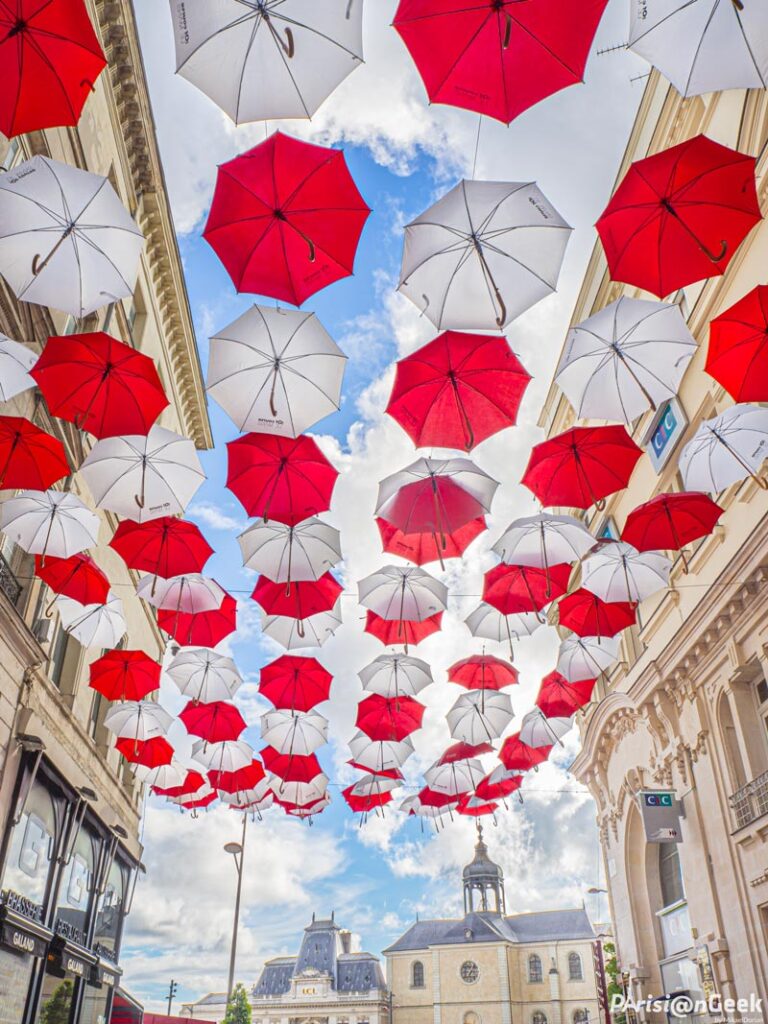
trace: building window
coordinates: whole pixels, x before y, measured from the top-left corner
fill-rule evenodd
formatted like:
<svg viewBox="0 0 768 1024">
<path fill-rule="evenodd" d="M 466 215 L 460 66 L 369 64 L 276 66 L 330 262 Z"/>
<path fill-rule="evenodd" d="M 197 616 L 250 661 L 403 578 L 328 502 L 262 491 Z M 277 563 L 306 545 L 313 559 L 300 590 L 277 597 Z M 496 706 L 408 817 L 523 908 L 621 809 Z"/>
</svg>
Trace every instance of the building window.
<svg viewBox="0 0 768 1024">
<path fill-rule="evenodd" d="M 543 981 L 542 965 L 540 957 L 535 954 L 529 955 L 528 964 L 528 979 L 529 983 L 539 983 Z"/>
<path fill-rule="evenodd" d="M 574 1024 L 588 1024 L 589 1020 L 589 1012 L 585 1007 L 574 1010 L 572 1019 Z"/>
<path fill-rule="evenodd" d="M 460 976 L 462 981 L 467 984 L 474 984 L 479 979 L 479 967 L 474 961 L 466 961 L 461 965 L 460 972 Z"/>
<path fill-rule="evenodd" d="M 412 966 L 411 976 L 411 987 L 416 988 L 423 988 L 425 985 L 425 975 L 423 962 L 415 961 Z"/>
<path fill-rule="evenodd" d="M 47 789 L 39 782 L 35 782 L 27 798 L 23 814 L 11 833 L 10 847 L 2 880 L 2 887 L 12 890 L 39 905 L 45 902 L 47 886 L 54 852 L 56 832 L 56 813 L 54 803 Z"/>
<path fill-rule="evenodd" d="M 20 142 L 18 138 L 15 138 L 10 141 L 0 166 L 3 171 L 8 171 L 22 162 L 24 154 Z"/>
<path fill-rule="evenodd" d="M 583 981 L 583 971 L 581 957 L 577 952 L 571 952 L 568 957 L 568 962 L 569 980 L 576 981 Z"/>
<path fill-rule="evenodd" d="M 544 1012 L 537 1010 L 532 1015 L 531 1020 L 532 1024 L 547 1024 L 547 1018 Z"/>
<path fill-rule="evenodd" d="M 677 843 L 661 843 L 659 847 L 659 874 L 663 909 L 684 900 L 685 896 L 678 847 Z"/>
</svg>

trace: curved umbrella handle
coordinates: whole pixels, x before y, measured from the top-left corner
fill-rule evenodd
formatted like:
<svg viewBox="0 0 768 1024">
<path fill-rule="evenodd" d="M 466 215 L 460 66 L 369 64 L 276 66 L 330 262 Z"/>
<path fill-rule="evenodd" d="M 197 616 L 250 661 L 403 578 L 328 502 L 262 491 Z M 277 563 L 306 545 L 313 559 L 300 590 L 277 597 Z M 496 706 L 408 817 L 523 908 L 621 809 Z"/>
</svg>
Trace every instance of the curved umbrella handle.
<svg viewBox="0 0 768 1024">
<path fill-rule="evenodd" d="M 285 31 L 285 35 L 287 40 L 287 46 L 281 41 L 282 45 L 287 57 L 290 59 L 295 55 L 295 43 L 292 30 L 288 27 Z"/>
<path fill-rule="evenodd" d="M 509 48 L 511 37 L 512 25 L 513 23 L 512 18 L 509 12 L 505 12 L 506 23 L 505 32 L 503 43 L 503 49 L 506 50 Z"/>
<path fill-rule="evenodd" d="M 743 11 L 744 7 L 742 0 L 732 0 L 733 6 L 738 12 Z"/>
</svg>

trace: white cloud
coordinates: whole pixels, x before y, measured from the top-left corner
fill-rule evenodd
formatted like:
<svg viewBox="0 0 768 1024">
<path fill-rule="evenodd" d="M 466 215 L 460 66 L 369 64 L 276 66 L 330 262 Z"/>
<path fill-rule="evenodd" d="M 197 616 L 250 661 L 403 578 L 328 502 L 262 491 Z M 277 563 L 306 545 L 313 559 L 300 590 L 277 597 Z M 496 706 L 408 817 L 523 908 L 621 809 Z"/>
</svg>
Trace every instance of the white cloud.
<svg viewBox="0 0 768 1024">
<path fill-rule="evenodd" d="M 188 515 L 192 518 L 215 530 L 230 532 L 235 531 L 240 532 L 246 528 L 247 520 L 240 518 L 236 518 L 220 507 L 209 502 L 197 502 L 188 507 Z"/>
</svg>

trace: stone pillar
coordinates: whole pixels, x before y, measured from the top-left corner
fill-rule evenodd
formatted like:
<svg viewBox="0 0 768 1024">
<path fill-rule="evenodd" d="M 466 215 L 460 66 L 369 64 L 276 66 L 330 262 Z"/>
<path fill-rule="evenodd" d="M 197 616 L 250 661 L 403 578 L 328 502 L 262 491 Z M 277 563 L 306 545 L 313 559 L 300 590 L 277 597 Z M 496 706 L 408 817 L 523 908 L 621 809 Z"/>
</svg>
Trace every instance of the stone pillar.
<svg viewBox="0 0 768 1024">
<path fill-rule="evenodd" d="M 441 1001 L 440 964 L 438 951 L 432 951 L 432 958 L 433 996 L 433 1024 L 442 1024 Z"/>
<path fill-rule="evenodd" d="M 500 946 L 497 951 L 499 974 L 501 1006 L 501 1024 L 512 1024 L 510 994 L 510 985 L 507 952 L 506 947 Z"/>
<path fill-rule="evenodd" d="M 551 1008 L 548 1017 L 550 1024 L 563 1024 L 562 1015 L 560 977 L 557 965 L 557 950 L 555 946 L 550 950 L 551 960 L 551 965 L 548 976 L 549 980 Z"/>
</svg>

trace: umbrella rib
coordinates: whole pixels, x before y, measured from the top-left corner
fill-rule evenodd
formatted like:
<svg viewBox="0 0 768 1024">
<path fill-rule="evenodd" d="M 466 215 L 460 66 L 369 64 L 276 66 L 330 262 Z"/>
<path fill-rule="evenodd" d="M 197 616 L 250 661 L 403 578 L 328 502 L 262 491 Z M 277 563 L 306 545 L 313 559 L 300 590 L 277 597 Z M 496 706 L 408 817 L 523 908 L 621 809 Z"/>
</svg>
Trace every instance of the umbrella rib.
<svg viewBox="0 0 768 1024">
<path fill-rule="evenodd" d="M 355 61 L 361 62 L 360 56 L 352 50 L 342 44 L 337 40 L 316 28 L 308 24 L 300 22 L 297 20 L 279 12 L 271 12 L 271 16 L 279 20 L 306 30 L 316 36 L 332 44 L 338 49 L 345 53 L 349 54 Z M 308 117 L 312 116 L 307 114 Z"/>
<path fill-rule="evenodd" d="M 636 38 L 632 46 L 657 30 L 662 25 L 666 22 L 672 19 L 689 7 L 695 6 L 700 0 L 687 0 L 678 7 L 671 11 L 658 21 L 647 29 Z"/>
<path fill-rule="evenodd" d="M 214 38 L 225 33 L 231 29 L 236 28 L 250 20 L 258 17 L 258 12 L 252 10 L 250 13 L 244 14 L 228 24 L 220 27 L 204 39 L 189 53 L 186 56 L 182 63 L 177 66 L 176 71 L 177 75 L 183 69 L 190 60 Z"/>
</svg>

